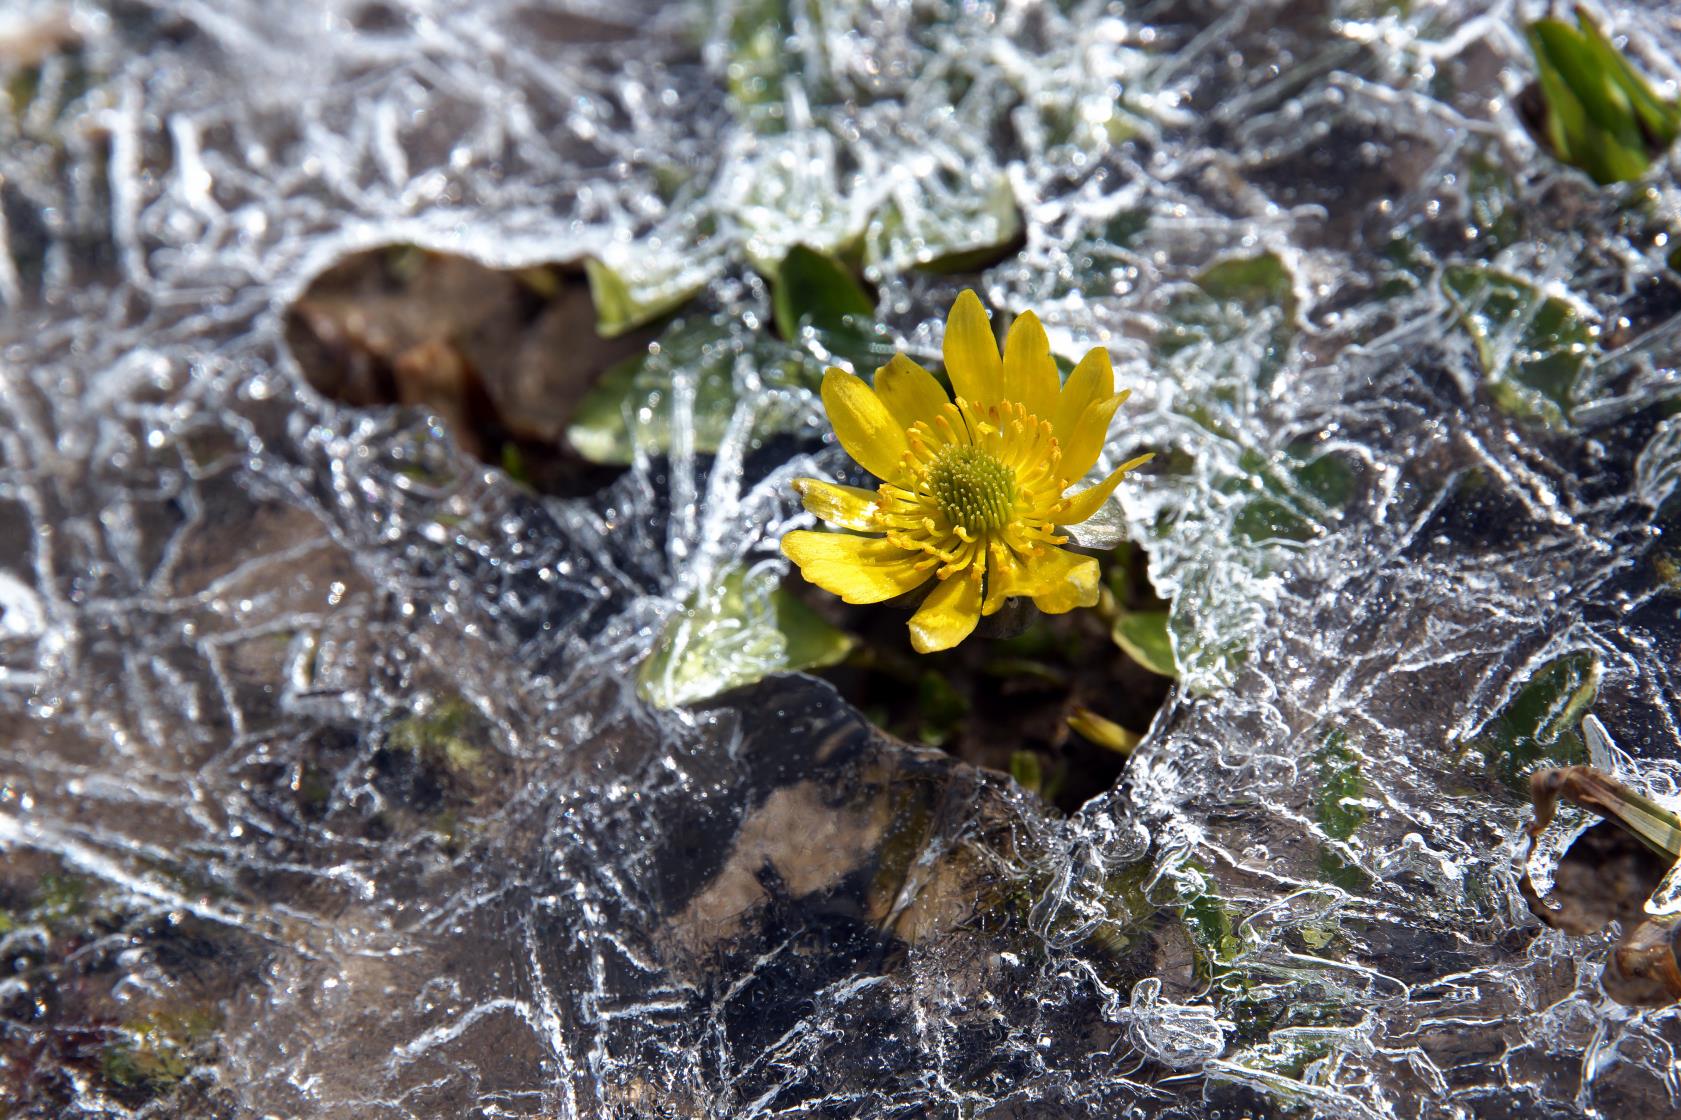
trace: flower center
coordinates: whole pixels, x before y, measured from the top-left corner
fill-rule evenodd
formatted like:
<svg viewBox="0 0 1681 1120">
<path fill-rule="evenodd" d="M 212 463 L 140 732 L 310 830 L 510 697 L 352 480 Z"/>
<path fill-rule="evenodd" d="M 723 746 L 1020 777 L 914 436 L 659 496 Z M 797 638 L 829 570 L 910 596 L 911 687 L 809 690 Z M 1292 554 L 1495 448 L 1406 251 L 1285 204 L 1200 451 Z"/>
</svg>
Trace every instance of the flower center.
<svg viewBox="0 0 1681 1120">
<path fill-rule="evenodd" d="M 991 455 L 975 447 L 954 447 L 942 451 L 929 470 L 928 483 L 941 511 L 952 523 L 972 532 L 1001 529 L 1010 521 L 1016 497 L 1013 472 Z"/>
</svg>

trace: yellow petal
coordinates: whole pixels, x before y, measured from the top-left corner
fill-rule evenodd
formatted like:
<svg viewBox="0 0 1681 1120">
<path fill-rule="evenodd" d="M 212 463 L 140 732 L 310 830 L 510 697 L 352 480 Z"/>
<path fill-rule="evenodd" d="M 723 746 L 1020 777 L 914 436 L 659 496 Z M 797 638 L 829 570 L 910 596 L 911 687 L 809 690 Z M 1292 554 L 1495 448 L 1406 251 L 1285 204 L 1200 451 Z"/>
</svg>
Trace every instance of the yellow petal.
<svg viewBox="0 0 1681 1120">
<path fill-rule="evenodd" d="M 932 573 L 914 567 L 923 554 L 899 548 L 882 538 L 797 530 L 784 535 L 781 544 L 782 550 L 800 569 L 804 579 L 854 604 L 874 603 L 893 598 L 924 583 Z"/>
<path fill-rule="evenodd" d="M 1076 367 L 1061 390 L 1053 422 L 1056 436 L 1065 446 L 1072 435 L 1078 419 L 1090 405 L 1113 395 L 1113 372 L 1109 353 L 1104 347 L 1091 349 Z M 1131 391 L 1121 393 L 1123 402 Z"/>
<path fill-rule="evenodd" d="M 943 347 L 944 367 L 956 393 L 972 405 L 982 406 L 1002 400 L 1002 363 L 992 330 L 978 296 L 966 288 L 956 299 L 948 316 Z"/>
<path fill-rule="evenodd" d="M 1015 594 L 1024 574 L 1020 561 L 1014 551 L 1003 541 L 995 538 L 989 543 L 986 591 L 982 613 L 989 616 L 997 612 L 1007 599 Z"/>
<path fill-rule="evenodd" d="M 910 620 L 909 626 L 913 649 L 922 654 L 953 648 L 974 632 L 981 613 L 981 581 L 977 569 L 969 569 L 955 574 L 937 585 Z"/>
<path fill-rule="evenodd" d="M 1099 571 L 1095 558 L 1074 554 L 1053 546 L 1044 546 L 1041 550 L 1027 558 L 1024 565 L 1025 573 L 1017 582 L 1016 593 L 1031 596 L 1038 608 L 1047 613 L 1063 613 L 1076 607 L 1091 606 L 1097 602 Z"/>
<path fill-rule="evenodd" d="M 1118 394 L 1103 399 L 1089 406 L 1076 422 L 1073 432 L 1062 448 L 1061 471 L 1064 477 L 1073 480 L 1081 479 L 1095 465 L 1104 446 L 1111 421 L 1123 398 Z"/>
<path fill-rule="evenodd" d="M 832 425 L 843 448 L 865 469 L 884 480 L 892 479 L 899 473 L 901 460 L 909 451 L 904 429 L 894 418 L 873 390 L 858 377 L 835 368 L 826 371 L 821 387 L 821 396 Z"/>
<path fill-rule="evenodd" d="M 873 516 L 878 496 L 875 491 L 824 482 L 816 479 L 802 478 L 793 481 L 792 486 L 801 499 L 805 509 L 824 521 L 840 527 L 864 531 L 878 530 Z"/>
<path fill-rule="evenodd" d="M 1003 360 L 1004 398 L 1023 403 L 1031 414 L 1043 420 L 1054 420 L 1060 385 L 1060 380 L 1045 331 L 1037 316 L 1029 309 L 1016 318 L 1007 333 Z"/>
<path fill-rule="evenodd" d="M 1155 453 L 1151 452 L 1134 458 L 1119 466 L 1101 482 L 1071 498 L 1069 509 L 1057 518 L 1059 525 L 1076 525 L 1091 518 L 1100 508 L 1113 492 L 1123 476 L 1129 471 L 1153 459 Z"/>
<path fill-rule="evenodd" d="M 908 429 L 920 420 L 933 426 L 942 408 L 949 403 L 949 397 L 931 373 L 904 355 L 895 355 L 888 364 L 876 371 L 875 390 L 885 406 L 902 428 Z"/>
</svg>

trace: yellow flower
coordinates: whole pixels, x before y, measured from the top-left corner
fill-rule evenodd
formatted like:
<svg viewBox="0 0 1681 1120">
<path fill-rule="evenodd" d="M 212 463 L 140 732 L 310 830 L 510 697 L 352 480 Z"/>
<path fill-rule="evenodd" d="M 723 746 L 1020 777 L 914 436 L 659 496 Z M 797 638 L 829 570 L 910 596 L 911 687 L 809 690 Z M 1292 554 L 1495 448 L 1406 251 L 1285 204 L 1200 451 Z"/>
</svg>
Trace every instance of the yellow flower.
<svg viewBox="0 0 1681 1120">
<path fill-rule="evenodd" d="M 1062 385 L 1043 329 L 1033 312 L 1024 312 L 1011 326 L 1001 358 L 981 303 L 971 290 L 958 296 L 948 317 L 943 353 L 955 403 L 929 372 L 901 354 L 877 372 L 873 389 L 856 376 L 834 368 L 827 370 L 820 393 L 840 443 L 859 464 L 883 481 L 875 491 L 802 478 L 793 483 L 807 510 L 836 526 L 872 536 L 800 530 L 786 534 L 781 547 L 807 580 L 853 604 L 881 602 L 937 580 L 909 623 L 913 646 L 922 654 L 954 647 L 972 633 L 983 614 L 991 615 L 1010 597 L 1029 596 L 1041 610 L 1054 614 L 1097 602 L 1097 561 L 1058 548 L 1069 539 L 1057 527 L 1081 523 L 1097 513 L 1127 471 L 1152 458 L 1150 454 L 1133 458 L 1090 489 L 1064 496 L 1097 462 L 1113 415 L 1128 393 L 1113 393 L 1113 370 L 1106 349 L 1093 348 Z"/>
</svg>

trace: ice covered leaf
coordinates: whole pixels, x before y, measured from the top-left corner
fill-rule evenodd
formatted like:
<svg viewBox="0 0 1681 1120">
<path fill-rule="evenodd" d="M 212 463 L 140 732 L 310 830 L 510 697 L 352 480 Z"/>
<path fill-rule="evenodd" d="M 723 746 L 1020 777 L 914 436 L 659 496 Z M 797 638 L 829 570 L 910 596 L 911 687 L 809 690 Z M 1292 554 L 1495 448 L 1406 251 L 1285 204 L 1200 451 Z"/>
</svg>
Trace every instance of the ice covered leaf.
<svg viewBox="0 0 1681 1120">
<path fill-rule="evenodd" d="M 1296 307 L 1293 276 L 1287 265 L 1275 253 L 1267 252 L 1252 256 L 1229 258 L 1205 269 L 1197 276 L 1197 284 L 1210 298 L 1223 302 L 1236 302 L 1251 310 L 1271 306 L 1282 308 L 1287 319 L 1293 318 Z"/>
<path fill-rule="evenodd" d="M 796 5 L 784 0 L 740 0 L 730 13 L 726 36 L 727 60 L 724 67 L 733 108 L 740 120 L 753 129 L 765 133 L 779 133 L 787 127 L 785 97 L 790 65 L 797 65 L 798 57 L 788 49 L 792 10 Z"/>
<path fill-rule="evenodd" d="M 843 170 L 849 156 L 835 137 L 825 131 L 810 129 L 762 137 L 752 158 L 738 172 L 717 185 L 716 203 L 742 234 L 742 249 L 753 268 L 774 280 L 786 255 L 799 245 L 823 254 L 851 257 L 856 253 L 874 203 L 873 196 Z"/>
<path fill-rule="evenodd" d="M 1592 334 L 1573 306 L 1556 297 L 1545 295 L 1527 281 L 1478 265 L 1457 265 L 1444 270 L 1442 284 L 1472 339 L 1493 400 L 1504 412 L 1558 426 L 1570 420 L 1576 382 L 1590 360 Z"/>
<path fill-rule="evenodd" d="M 1122 613 L 1114 623 L 1111 631 L 1113 640 L 1132 659 L 1151 671 L 1160 675 L 1177 678 L 1179 672 L 1168 627 L 1168 610 L 1149 610 Z"/>
<path fill-rule="evenodd" d="M 722 316 L 680 319 L 672 323 L 647 353 L 614 365 L 580 403 L 565 434 L 578 454 L 598 464 L 629 465 L 637 454 L 658 455 L 671 451 L 673 430 L 684 431 L 694 451 L 704 454 L 717 450 L 744 400 L 754 401 L 753 439 L 794 428 L 805 412 L 800 403 L 779 390 L 816 390 L 823 368 L 816 358 Z"/>
<path fill-rule="evenodd" d="M 1351 746 L 1346 729 L 1334 728 L 1326 732 L 1313 756 L 1314 769 L 1318 784 L 1313 804 L 1315 819 L 1329 841 L 1349 842 L 1365 823 L 1367 815 L 1361 754 Z M 1332 845 L 1326 844 L 1321 851 L 1320 866 L 1328 881 L 1349 889 L 1358 889 L 1364 877 Z"/>
<path fill-rule="evenodd" d="M 842 264 L 834 258 L 803 245 L 796 245 L 786 255 L 776 271 L 773 299 L 774 318 L 779 332 L 784 339 L 796 339 L 802 326 L 808 325 L 823 331 L 842 332 L 855 329 L 855 322 L 869 320 L 875 312 L 875 303 Z"/>
<path fill-rule="evenodd" d="M 684 271 L 668 272 L 657 269 L 633 271 L 623 267 L 616 268 L 591 257 L 584 264 L 597 314 L 597 331 L 604 337 L 615 337 L 635 328 L 647 324 L 676 309 L 693 297 L 704 286 L 707 276 Z"/>
<path fill-rule="evenodd" d="M 1272 251 L 1253 255 L 1228 257 L 1202 270 L 1165 308 L 1166 325 L 1157 338 L 1157 347 L 1169 355 L 1197 346 L 1224 345 L 1240 339 L 1253 339 L 1261 348 L 1252 362 L 1251 384 L 1265 390 L 1285 361 L 1294 335 L 1298 307 L 1293 273 L 1285 261 Z"/>
<path fill-rule="evenodd" d="M 652 705 L 668 708 L 693 703 L 761 679 L 771 673 L 825 667 L 844 659 L 855 645 L 852 637 L 834 627 L 780 588 L 782 565 L 770 561 L 750 567 L 735 564 L 693 595 L 664 628 L 638 674 L 639 691 Z"/>
<path fill-rule="evenodd" d="M 914 268 L 933 273 L 960 273 L 978 271 L 1010 253 L 1022 235 L 1021 213 L 1006 175 L 996 172 L 989 181 L 975 182 L 973 171 L 960 176 L 949 172 L 921 180 L 913 202 L 892 199 L 873 218 L 866 232 L 866 262 L 884 269 Z"/>
<path fill-rule="evenodd" d="M 422 712 L 403 719 L 391 728 L 387 740 L 392 749 L 410 752 L 420 757 L 429 765 L 455 772 L 470 772 L 482 766 L 484 752 L 472 733 L 476 712 L 461 697 L 446 697 Z"/>
<path fill-rule="evenodd" d="M 1537 668 L 1469 743 L 1470 748 L 1481 755 L 1486 766 L 1515 792 L 1524 793 L 1531 772 L 1539 765 L 1564 766 L 1587 762 L 1587 748 L 1575 727 L 1597 697 L 1602 671 L 1598 657 L 1584 650 L 1557 658 Z"/>
</svg>

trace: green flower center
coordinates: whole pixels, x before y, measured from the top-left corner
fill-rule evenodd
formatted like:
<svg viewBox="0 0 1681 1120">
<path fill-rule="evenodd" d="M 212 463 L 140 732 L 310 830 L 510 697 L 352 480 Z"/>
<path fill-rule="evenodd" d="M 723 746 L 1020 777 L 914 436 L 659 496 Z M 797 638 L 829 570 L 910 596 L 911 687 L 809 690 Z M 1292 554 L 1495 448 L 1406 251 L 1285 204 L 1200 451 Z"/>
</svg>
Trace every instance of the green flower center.
<svg viewBox="0 0 1681 1120">
<path fill-rule="evenodd" d="M 1016 497 L 1013 472 L 990 454 L 973 447 L 955 447 L 944 450 L 935 461 L 928 475 L 930 488 L 942 512 L 951 522 L 971 532 L 1002 529 L 1010 521 Z"/>
</svg>

